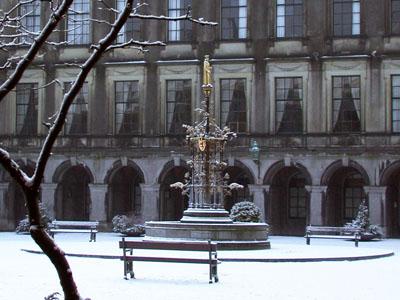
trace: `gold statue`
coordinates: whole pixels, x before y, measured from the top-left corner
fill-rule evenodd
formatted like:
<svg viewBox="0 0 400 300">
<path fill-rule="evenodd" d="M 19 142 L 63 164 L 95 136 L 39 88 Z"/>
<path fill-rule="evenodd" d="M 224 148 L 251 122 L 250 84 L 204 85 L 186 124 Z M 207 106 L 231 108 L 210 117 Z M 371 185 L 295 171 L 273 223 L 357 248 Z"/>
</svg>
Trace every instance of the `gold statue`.
<svg viewBox="0 0 400 300">
<path fill-rule="evenodd" d="M 212 73 L 212 68 L 209 61 L 209 55 L 205 55 L 205 57 L 203 65 L 203 85 L 210 85 L 212 82 L 211 71 Z"/>
</svg>

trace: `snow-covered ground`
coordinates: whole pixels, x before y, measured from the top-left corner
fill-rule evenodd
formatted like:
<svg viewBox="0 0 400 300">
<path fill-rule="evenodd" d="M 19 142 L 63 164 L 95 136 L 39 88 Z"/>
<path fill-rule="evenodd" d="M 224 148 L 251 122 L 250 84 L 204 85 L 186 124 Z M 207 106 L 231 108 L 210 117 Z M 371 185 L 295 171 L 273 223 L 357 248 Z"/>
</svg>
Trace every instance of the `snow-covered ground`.
<svg viewBox="0 0 400 300">
<path fill-rule="evenodd" d="M 400 240 L 392 239 L 375 242 L 361 242 L 359 248 L 355 248 L 353 242 L 338 240 L 311 240 L 311 246 L 306 246 L 304 238 L 286 237 L 270 237 L 272 249 L 259 251 L 219 251 L 219 257 L 224 258 L 334 257 L 346 255 L 350 256 L 394 252 L 394 256 L 378 259 L 357 261 L 282 263 L 248 262 L 222 262 L 218 267 L 220 282 L 213 284 L 208 284 L 208 269 L 206 265 L 151 263 L 136 262 L 135 267 L 136 280 L 123 280 L 123 266 L 121 261 L 114 259 L 68 257 L 81 294 L 94 300 L 117 299 L 186 299 L 230 299 L 251 300 L 255 299 L 338 300 L 384 300 L 399 299 L 400 292 L 398 288 L 400 263 Z M 13 233 L 0 233 L 0 299 L 41 299 L 54 292 L 61 292 L 56 272 L 46 256 L 24 252 L 19 249 L 37 250 L 37 247 L 28 235 L 17 235 Z M 67 253 L 80 253 L 108 255 L 121 255 L 118 245 L 119 236 L 114 234 L 99 234 L 96 243 L 88 243 L 88 235 L 72 234 L 58 234 L 55 239 Z"/>
</svg>

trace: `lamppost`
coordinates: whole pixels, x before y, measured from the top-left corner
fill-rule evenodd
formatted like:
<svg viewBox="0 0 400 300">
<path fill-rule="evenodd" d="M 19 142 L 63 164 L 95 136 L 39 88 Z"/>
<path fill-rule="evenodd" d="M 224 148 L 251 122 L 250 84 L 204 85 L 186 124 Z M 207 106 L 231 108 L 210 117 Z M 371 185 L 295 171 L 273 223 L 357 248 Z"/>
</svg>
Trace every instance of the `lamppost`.
<svg viewBox="0 0 400 300">
<path fill-rule="evenodd" d="M 257 167 L 257 180 L 259 180 L 260 176 L 260 149 L 256 140 L 255 139 L 251 139 L 249 151 L 251 155 L 253 161 L 256 163 Z"/>
</svg>

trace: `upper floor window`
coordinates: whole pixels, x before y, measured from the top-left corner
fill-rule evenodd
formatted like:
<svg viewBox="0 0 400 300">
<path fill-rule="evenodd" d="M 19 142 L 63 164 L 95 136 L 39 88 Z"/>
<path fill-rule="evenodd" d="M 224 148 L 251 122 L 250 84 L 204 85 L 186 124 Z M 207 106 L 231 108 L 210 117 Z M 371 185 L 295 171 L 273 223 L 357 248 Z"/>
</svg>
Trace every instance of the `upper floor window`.
<svg viewBox="0 0 400 300">
<path fill-rule="evenodd" d="M 140 131 L 140 121 L 139 88 L 139 81 L 115 81 L 115 132 L 118 134 L 138 134 Z"/>
<path fill-rule="evenodd" d="M 303 130 L 303 117 L 302 100 L 303 96 L 302 81 L 302 77 L 288 77 L 286 78 L 276 78 L 275 83 L 275 96 L 276 102 L 275 119 L 276 133 L 301 133 Z"/>
<path fill-rule="evenodd" d="M 332 93 L 333 97 L 333 132 L 361 132 L 360 111 L 360 76 L 336 76 L 332 78 L 333 83 L 332 87 L 333 89 Z"/>
<path fill-rule="evenodd" d="M 88 134 L 88 85 L 86 81 L 82 87 L 79 93 L 73 101 L 68 113 L 65 126 L 65 130 L 66 134 L 77 135 L 84 134 Z M 67 81 L 64 85 L 64 91 L 68 91 L 70 88 L 72 83 Z"/>
<path fill-rule="evenodd" d="M 166 85 L 166 105 L 167 129 L 167 133 L 172 134 L 183 134 L 185 130 L 182 125 L 185 124 L 191 124 L 191 103 L 192 99 L 191 94 L 191 80 L 167 80 Z"/>
<path fill-rule="evenodd" d="M 400 34 L 400 0 L 392 0 L 391 3 L 391 33 L 394 34 Z"/>
<path fill-rule="evenodd" d="M 77 45 L 89 44 L 90 23 L 89 19 L 90 15 L 90 4 L 88 0 L 75 0 L 70 7 L 67 18 L 67 30 L 66 28 L 67 36 L 67 40 L 70 44 Z"/>
<path fill-rule="evenodd" d="M 247 0 L 221 0 L 221 39 L 243 39 L 247 38 Z"/>
<path fill-rule="evenodd" d="M 333 30 L 334 36 L 343 36 L 360 35 L 360 0 L 334 0 L 333 5 Z"/>
<path fill-rule="evenodd" d="M 22 4 L 19 8 L 19 16 L 22 17 L 21 22 L 21 34 L 27 35 L 20 38 L 21 42 L 25 41 L 32 42 L 33 38 L 32 33 L 36 33 L 40 31 L 40 1 L 33 1 L 33 2 Z"/>
<path fill-rule="evenodd" d="M 220 123 L 221 127 L 228 126 L 232 131 L 239 132 L 246 132 L 247 126 L 247 112 L 246 105 L 247 107 L 246 92 L 246 79 L 240 78 L 238 79 L 221 79 L 220 83 L 221 87 L 220 104 L 221 107 L 220 112 Z"/>
<path fill-rule="evenodd" d="M 400 75 L 394 75 L 393 74 L 391 83 L 392 89 L 391 93 L 392 97 L 392 106 L 391 110 L 392 120 L 392 131 L 395 132 L 400 132 Z"/>
<path fill-rule="evenodd" d="M 303 0 L 277 0 L 276 15 L 276 36 L 279 38 L 286 38 L 299 37 L 303 36 Z"/>
<path fill-rule="evenodd" d="M 28 136 L 37 135 L 38 111 L 38 83 L 21 83 L 16 85 L 16 133 L 20 135 Z"/>
<path fill-rule="evenodd" d="M 124 25 L 121 29 L 117 38 L 117 43 L 122 43 L 127 42 L 132 39 L 137 40 L 141 39 L 141 29 L 142 21 L 139 19 L 132 18 L 128 18 L 128 19 Z M 117 10 L 121 12 L 124 9 L 126 0 L 116 0 L 116 4 Z M 136 7 L 138 4 L 138 0 L 134 0 L 133 7 Z"/>
<path fill-rule="evenodd" d="M 168 41 L 190 41 L 192 38 L 192 23 L 186 19 L 182 21 L 172 21 L 168 22 Z M 168 17 L 178 17 L 186 14 L 188 9 L 192 5 L 192 0 L 168 0 Z"/>
</svg>

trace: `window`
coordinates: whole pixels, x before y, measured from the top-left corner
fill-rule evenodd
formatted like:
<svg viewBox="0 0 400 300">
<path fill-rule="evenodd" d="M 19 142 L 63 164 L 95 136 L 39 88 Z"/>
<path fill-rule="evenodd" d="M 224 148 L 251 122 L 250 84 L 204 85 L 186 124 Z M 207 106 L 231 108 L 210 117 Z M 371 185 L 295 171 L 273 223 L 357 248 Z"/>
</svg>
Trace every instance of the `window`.
<svg viewBox="0 0 400 300">
<path fill-rule="evenodd" d="M 222 5 L 221 6 L 221 39 L 243 39 L 247 38 L 247 0 L 221 0 Z"/>
<path fill-rule="evenodd" d="M 28 136 L 37 135 L 38 111 L 38 83 L 21 83 L 16 85 L 16 133 L 20 135 Z"/>
<path fill-rule="evenodd" d="M 247 127 L 246 106 L 246 79 L 221 79 L 220 83 L 221 87 L 221 93 L 220 97 L 221 105 L 220 113 L 221 127 L 228 126 L 232 131 L 239 132 L 246 132 Z"/>
<path fill-rule="evenodd" d="M 307 193 L 305 187 L 305 179 L 302 175 L 298 173 L 291 178 L 289 182 L 289 218 L 306 218 L 306 214 L 307 210 L 306 207 Z"/>
<path fill-rule="evenodd" d="M 392 89 L 391 93 L 392 97 L 392 131 L 395 132 L 400 132 L 400 75 L 394 75 L 393 74 L 391 83 Z"/>
<path fill-rule="evenodd" d="M 81 45 L 88 44 L 89 42 L 90 22 L 89 24 L 90 10 L 90 5 L 88 0 L 74 0 L 69 10 L 67 20 L 67 40 L 70 44 L 77 45 Z"/>
<path fill-rule="evenodd" d="M 74 135 L 87 134 L 88 132 L 88 85 L 86 81 L 76 98 L 74 100 L 71 106 L 67 115 L 67 118 L 65 126 L 65 130 L 66 134 Z M 64 90 L 65 92 L 69 90 L 71 86 L 72 82 L 64 83 Z"/>
<path fill-rule="evenodd" d="M 363 189 L 363 180 L 360 174 L 354 173 L 345 178 L 344 185 L 344 219 L 349 221 L 353 220 L 356 216 L 360 205 L 362 201 L 366 198 Z"/>
<path fill-rule="evenodd" d="M 137 40 L 141 39 L 141 27 L 142 23 L 141 19 L 129 18 L 121 29 L 117 38 L 117 43 L 122 43 L 127 42 L 132 39 Z M 122 11 L 124 9 L 126 0 L 117 0 L 116 4 L 117 8 L 118 11 Z M 133 7 L 135 8 L 138 4 L 138 0 L 135 0 L 134 3 Z"/>
<path fill-rule="evenodd" d="M 392 0 L 391 3 L 391 33 L 394 34 L 400 34 L 400 0 Z"/>
<path fill-rule="evenodd" d="M 303 0 L 278 0 L 276 10 L 276 36 L 279 38 L 288 38 L 299 37 L 303 36 Z"/>
<path fill-rule="evenodd" d="M 360 0 L 334 0 L 333 5 L 334 5 L 333 12 L 333 26 L 334 36 L 343 36 L 360 35 Z"/>
<path fill-rule="evenodd" d="M 33 42 L 33 37 L 30 33 L 36 33 L 40 31 L 40 1 L 33 1 L 35 2 L 22 4 L 19 9 L 19 14 L 22 18 L 21 23 L 22 29 L 20 30 L 22 34 L 28 34 L 28 36 L 20 37 L 20 42 Z"/>
<path fill-rule="evenodd" d="M 183 21 L 172 21 L 168 22 L 168 41 L 190 41 L 192 38 L 192 22 L 185 20 Z M 187 9 L 191 6 L 192 0 L 168 0 L 168 17 L 178 17 L 187 13 Z"/>
<path fill-rule="evenodd" d="M 333 100 L 333 132 L 341 133 L 342 132 L 361 132 L 360 111 L 360 76 L 336 76 L 332 78 L 333 82 L 332 90 Z"/>
<path fill-rule="evenodd" d="M 166 83 L 166 89 L 167 96 L 166 103 L 167 125 L 167 133 L 172 134 L 181 134 L 185 133 L 185 129 L 181 126 L 184 124 L 191 124 L 191 80 L 168 80 Z"/>
<path fill-rule="evenodd" d="M 275 97 L 276 101 L 275 118 L 276 133 L 301 133 L 303 130 L 303 118 L 302 99 L 303 95 L 302 84 L 302 77 L 290 77 L 286 78 L 275 78 Z"/>
<path fill-rule="evenodd" d="M 115 81 L 115 132 L 118 134 L 140 134 L 140 116 L 139 93 L 139 81 Z"/>
</svg>

